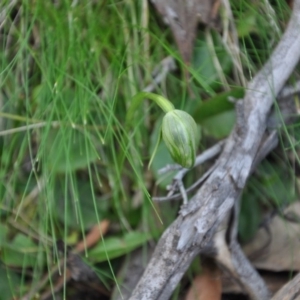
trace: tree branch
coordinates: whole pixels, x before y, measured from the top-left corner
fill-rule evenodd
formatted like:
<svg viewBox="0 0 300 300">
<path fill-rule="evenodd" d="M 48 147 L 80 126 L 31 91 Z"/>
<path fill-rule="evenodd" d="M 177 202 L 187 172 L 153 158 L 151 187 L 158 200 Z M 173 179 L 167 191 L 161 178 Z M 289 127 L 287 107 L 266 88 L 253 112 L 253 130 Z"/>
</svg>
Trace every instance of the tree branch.
<svg viewBox="0 0 300 300">
<path fill-rule="evenodd" d="M 144 274 L 130 297 L 131 300 L 169 299 L 173 291 L 194 258 L 198 254 L 209 245 L 218 227 L 228 216 L 239 196 L 251 171 L 252 166 L 265 133 L 267 117 L 275 97 L 279 92 L 295 67 L 299 59 L 300 51 L 300 0 L 295 0 L 293 13 L 285 33 L 269 60 L 262 69 L 249 84 L 243 103 L 242 115 L 239 116 L 239 120 L 227 141 L 215 169 L 190 202 L 182 208 L 179 216 L 163 234 L 150 261 Z M 261 300 L 267 299 L 263 294 Z"/>
<path fill-rule="evenodd" d="M 291 281 L 286 284 L 273 296 L 272 300 L 284 300 L 299 299 L 300 293 L 300 274 L 296 275 Z"/>
</svg>

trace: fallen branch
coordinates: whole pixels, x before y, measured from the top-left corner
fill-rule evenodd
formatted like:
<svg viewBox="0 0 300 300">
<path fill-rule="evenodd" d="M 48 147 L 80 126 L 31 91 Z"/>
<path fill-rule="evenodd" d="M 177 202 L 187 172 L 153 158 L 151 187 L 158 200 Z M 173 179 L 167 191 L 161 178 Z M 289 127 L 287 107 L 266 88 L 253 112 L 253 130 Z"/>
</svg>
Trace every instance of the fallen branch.
<svg viewBox="0 0 300 300">
<path fill-rule="evenodd" d="M 220 225 L 226 223 L 244 187 L 265 135 L 267 117 L 275 97 L 280 91 L 297 64 L 300 54 L 300 37 L 299 33 L 300 25 L 300 0 L 295 0 L 293 12 L 288 26 L 282 38 L 269 60 L 262 69 L 248 85 L 246 94 L 242 103 L 239 107 L 236 125 L 227 141 L 219 158 L 215 169 L 188 204 L 182 207 L 180 214 L 170 227 L 164 232 L 148 265 L 143 275 L 129 299 L 134 300 L 168 299 L 196 255 L 209 248 Z M 247 289 L 252 299 L 264 300 L 269 298 L 266 288 L 257 274 L 252 273 L 254 269 L 250 267 L 248 277 L 254 277 L 258 288 L 249 285 Z"/>
<path fill-rule="evenodd" d="M 284 285 L 272 298 L 272 300 L 284 300 L 299 299 L 300 293 L 300 274 L 296 275 L 291 281 Z"/>
</svg>

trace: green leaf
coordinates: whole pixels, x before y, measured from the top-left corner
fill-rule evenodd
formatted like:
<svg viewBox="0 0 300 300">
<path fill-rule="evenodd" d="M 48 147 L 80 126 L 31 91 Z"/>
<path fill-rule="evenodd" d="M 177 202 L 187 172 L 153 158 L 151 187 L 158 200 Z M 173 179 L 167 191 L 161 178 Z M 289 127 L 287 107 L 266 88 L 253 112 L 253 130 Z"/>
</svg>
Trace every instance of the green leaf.
<svg viewBox="0 0 300 300">
<path fill-rule="evenodd" d="M 62 128 L 59 130 L 50 130 L 49 134 L 47 139 L 46 146 L 48 156 L 46 160 L 49 168 L 59 173 L 64 173 L 74 171 L 80 169 L 86 168 L 90 163 L 95 162 L 98 158 L 98 154 L 93 144 L 90 143 L 90 138 L 86 136 L 82 133 L 75 129 L 69 128 Z"/>
<path fill-rule="evenodd" d="M 67 195 L 65 193 L 65 188 L 68 184 L 63 177 L 59 176 L 56 182 L 54 191 L 55 193 L 55 201 L 54 205 L 55 209 L 54 211 L 59 220 L 64 223 L 73 228 L 81 229 L 82 227 L 86 229 L 90 228 L 94 224 L 98 223 L 99 219 L 101 220 L 107 212 L 109 207 L 109 203 L 108 199 L 96 198 L 94 203 L 94 196 L 92 191 L 91 186 L 89 181 L 77 180 L 75 190 L 69 185 L 69 191 Z"/>
<path fill-rule="evenodd" d="M 200 122 L 201 125 L 203 129 L 206 133 L 207 134 L 214 137 L 218 139 L 223 138 L 229 135 L 235 123 L 235 112 L 236 111 L 232 110 L 230 111 L 226 111 L 217 115 L 211 117 Z"/>
<path fill-rule="evenodd" d="M 241 204 L 241 210 L 239 224 L 239 233 L 243 241 L 247 241 L 253 237 L 257 230 L 262 218 L 262 207 L 282 207 L 282 205 L 287 205 L 298 199 L 294 189 L 294 184 L 292 179 L 294 175 L 291 171 L 290 166 L 283 161 L 277 160 L 276 164 L 272 161 L 268 160 L 264 160 L 256 170 L 255 175 L 251 177 L 244 192 Z"/>
<path fill-rule="evenodd" d="M 242 241 L 245 242 L 251 239 L 254 235 L 258 229 L 262 216 L 261 210 L 261 206 L 259 201 L 258 198 L 248 193 L 247 194 L 243 196 L 241 203 L 241 208 L 239 216 L 239 220 L 238 229 L 239 235 Z"/>
<path fill-rule="evenodd" d="M 7 225 L 0 223 L 0 247 L 5 244 L 6 238 L 8 233 L 8 229 Z"/>
<path fill-rule="evenodd" d="M 111 259 L 119 257 L 128 253 L 147 242 L 152 237 L 148 234 L 139 232 L 130 232 L 119 238 L 115 237 L 105 238 L 104 242 L 105 243 L 101 242 L 89 252 L 89 258 L 95 262 L 102 262 L 108 260 L 106 259 Z"/>
<path fill-rule="evenodd" d="M 211 49 L 207 42 L 204 34 L 200 34 L 198 38 L 195 43 L 192 63 L 192 67 L 198 71 L 201 75 L 201 76 L 210 87 L 215 89 L 216 88 L 221 87 L 220 80 L 214 64 Z M 214 44 L 214 49 L 219 62 L 223 73 L 227 73 L 231 70 L 232 64 L 231 58 L 228 54 L 218 33 L 212 31 L 211 33 Z"/>
<path fill-rule="evenodd" d="M 244 88 L 238 87 L 230 91 L 221 93 L 199 104 L 195 110 L 193 116 L 196 122 L 202 126 L 203 130 L 207 134 L 212 136 L 216 138 L 223 138 L 229 135 L 234 125 L 235 121 L 235 117 L 234 104 L 227 99 L 230 97 L 237 99 L 241 99 L 244 95 Z"/>
<path fill-rule="evenodd" d="M 293 176 L 294 176 L 291 172 L 290 166 L 284 163 L 285 162 L 278 161 L 277 164 L 271 163 L 267 160 L 264 160 L 260 165 L 256 172 L 257 176 L 250 179 L 251 186 L 255 187 L 258 197 L 267 204 L 272 204 L 272 206 L 280 206 L 285 205 L 292 202 L 296 200 L 297 198 L 293 181 Z"/>
<path fill-rule="evenodd" d="M 238 19 L 237 26 L 237 30 L 239 38 L 242 38 L 248 36 L 249 34 L 257 32 L 257 14 L 255 14 L 251 11 L 248 12 L 243 14 L 240 14 L 241 17 L 239 21 Z"/>
<path fill-rule="evenodd" d="M 244 95 L 244 88 L 240 87 L 238 87 L 230 91 L 220 93 L 215 96 L 200 103 L 194 110 L 193 116 L 195 121 L 198 123 L 200 123 L 204 120 L 211 117 L 219 114 L 226 111 L 235 109 L 234 108 L 234 104 L 228 100 L 230 96 L 231 97 L 238 99 L 242 98 Z"/>
<path fill-rule="evenodd" d="M 38 251 L 38 247 L 36 245 L 31 239 L 26 236 L 22 234 L 17 234 L 15 238 L 10 242 L 4 242 L 2 251 L 3 249 L 2 261 L 6 264 L 10 266 L 21 267 L 34 267 L 36 264 L 36 260 Z"/>
<path fill-rule="evenodd" d="M 21 280 L 19 276 L 8 268 L 6 267 L 0 262 L 0 288 L 1 294 L 0 299 L 3 300 L 7 300 L 16 299 L 17 294 L 16 294 L 19 288 Z"/>
</svg>

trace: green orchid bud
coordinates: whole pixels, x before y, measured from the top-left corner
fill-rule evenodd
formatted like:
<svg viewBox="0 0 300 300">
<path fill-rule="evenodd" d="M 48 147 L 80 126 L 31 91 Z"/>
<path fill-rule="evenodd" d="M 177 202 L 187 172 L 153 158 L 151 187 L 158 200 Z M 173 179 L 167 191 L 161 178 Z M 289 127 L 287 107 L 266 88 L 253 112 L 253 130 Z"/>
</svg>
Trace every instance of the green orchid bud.
<svg viewBox="0 0 300 300">
<path fill-rule="evenodd" d="M 196 151 L 199 138 L 198 137 L 200 133 L 194 120 L 189 114 L 181 110 L 176 110 L 176 109 L 169 112 L 164 116 L 162 124 L 162 137 L 171 155 L 175 162 L 186 168 L 190 168 L 194 166 L 196 155 Z"/>
<path fill-rule="evenodd" d="M 153 100 L 156 104 L 160 106 L 165 113 L 162 124 L 161 131 L 149 163 L 150 166 L 157 150 L 161 137 L 164 141 L 174 161 L 186 168 L 190 168 L 194 166 L 196 155 L 196 151 L 200 136 L 200 133 L 194 120 L 189 114 L 181 110 L 176 110 L 171 102 L 162 96 L 156 94 L 145 92 L 141 92 L 134 96 L 126 116 L 126 127 L 130 126 L 132 122 L 134 114 L 143 99 L 146 98 Z"/>
</svg>

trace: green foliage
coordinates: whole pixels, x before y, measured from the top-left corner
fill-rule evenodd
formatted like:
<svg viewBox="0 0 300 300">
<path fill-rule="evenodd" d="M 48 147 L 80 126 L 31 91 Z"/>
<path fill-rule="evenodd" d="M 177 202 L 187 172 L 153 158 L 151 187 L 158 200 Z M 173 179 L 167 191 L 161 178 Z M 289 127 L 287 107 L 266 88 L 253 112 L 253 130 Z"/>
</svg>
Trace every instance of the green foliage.
<svg viewBox="0 0 300 300">
<path fill-rule="evenodd" d="M 244 94 L 244 89 L 240 87 L 239 87 L 231 90 L 231 91 L 219 93 L 203 102 L 202 102 L 196 107 L 194 112 L 193 115 L 196 122 L 200 123 L 206 119 L 210 118 L 229 110 L 233 110 L 234 108 L 234 101 L 235 101 L 242 98 Z M 229 100 L 233 98 L 233 100 L 233 101 L 231 101 Z"/>
<path fill-rule="evenodd" d="M 231 110 L 232 111 L 226 111 L 215 116 L 209 118 L 205 120 L 201 123 L 203 127 L 203 129 L 207 134 L 219 139 L 222 138 L 227 137 L 233 128 L 233 127 L 235 123 L 235 111 Z"/>
<path fill-rule="evenodd" d="M 250 178 L 248 185 L 244 192 L 241 203 L 241 212 L 239 216 L 239 234 L 243 242 L 244 241 L 248 241 L 254 236 L 262 220 L 264 208 L 278 208 L 280 209 L 297 200 L 297 195 L 293 183 L 293 175 L 288 165 L 284 165 L 282 161 L 279 160 L 276 164 L 267 161 L 263 161 L 256 171 L 255 175 Z"/>
<path fill-rule="evenodd" d="M 242 242 L 249 241 L 255 234 L 261 222 L 262 218 L 262 210 L 260 200 L 259 198 L 247 191 L 246 191 L 241 202 L 241 206 L 240 210 L 238 230 L 239 236 Z"/>
<path fill-rule="evenodd" d="M 130 232 L 125 234 L 121 237 L 116 237 L 106 238 L 104 243 L 97 246 L 90 251 L 89 254 L 90 259 L 95 262 L 100 262 L 119 257 L 132 251 L 138 247 L 144 244 L 153 237 L 148 234 L 140 232 Z"/>
<path fill-rule="evenodd" d="M 159 171 L 161 169 L 167 165 L 170 165 L 174 163 L 174 162 L 165 144 L 166 143 L 159 143 L 158 148 L 157 146 L 156 154 L 153 159 L 153 161 L 150 167 L 152 172 L 153 172 L 157 184 L 164 189 L 170 184 L 176 172 L 170 172 L 166 174 L 160 174 Z M 158 120 L 156 125 L 152 133 L 150 141 L 151 142 L 150 147 L 150 152 L 154 152 L 155 146 L 159 138 L 160 131 L 161 125 L 161 120 Z"/>
<path fill-rule="evenodd" d="M 11 266 L 24 267 L 34 267 L 36 263 L 36 258 L 38 251 L 36 244 L 29 238 L 22 234 L 17 234 L 12 241 L 8 242 L 2 244 L 3 252 L 2 261 L 6 264 Z"/>
<path fill-rule="evenodd" d="M 236 88 L 229 91 L 220 93 L 212 97 L 204 102 L 200 103 L 196 108 L 193 115 L 197 123 L 201 124 L 202 127 L 206 134 L 210 135 L 216 138 L 223 138 L 229 135 L 232 129 L 235 122 L 235 114 L 234 105 L 233 101 L 237 101 L 243 97 L 244 92 L 243 88 Z"/>
<path fill-rule="evenodd" d="M 152 83 L 155 87 L 153 91 L 170 99 L 175 107 L 190 113 L 201 127 L 203 145 L 210 145 L 211 138 L 223 138 L 228 135 L 235 121 L 234 106 L 227 97 L 241 98 L 245 92 L 241 82 L 249 81 L 267 58 L 280 34 L 273 35 L 271 22 L 265 16 L 266 8 L 262 2 L 231 1 L 239 41 L 238 45 L 229 45 L 224 38 L 225 31 L 204 30 L 197 35 L 192 63 L 188 66 L 188 76 L 179 68 L 182 64 L 172 38 L 153 10 L 145 8 L 142 1 L 23 1 L 2 1 L 0 7 L 7 14 L 1 26 L 0 49 L 1 74 L 0 111 L 0 286 L 2 299 L 20 298 L 38 284 L 51 268 L 58 257 L 56 242 L 60 239 L 73 244 L 88 233 L 89 228 L 105 219 L 110 219 L 112 229 L 92 250 L 88 249 L 88 260 L 96 269 L 98 262 L 108 262 L 111 274 L 109 285 L 117 281 L 113 274 L 118 271 L 123 256 L 157 236 L 165 228 L 160 219 L 165 214 L 174 218 L 179 207 L 172 203 L 159 205 L 157 210 L 149 195 L 163 195 L 174 174 L 159 175 L 159 169 L 174 162 L 164 143 L 160 143 L 149 172 L 146 168 L 157 138 L 162 114 L 147 102 L 134 112 L 131 130 L 126 129 L 126 112 L 134 95 Z M 263 169 L 257 182 L 245 192 L 241 213 L 240 234 L 245 240 L 255 232 L 261 216 L 261 205 L 281 205 L 283 196 L 295 199 L 293 187 L 286 182 L 277 161 L 278 167 Z M 167 56 L 172 56 L 178 68 L 175 72 L 170 70 L 163 81 L 154 85 L 152 73 Z M 274 7 L 284 27 L 284 22 L 288 17 L 285 3 L 277 1 Z M 199 168 L 187 180 L 194 180 L 203 170 Z M 239 53 L 231 53 L 232 46 L 239 46 Z M 296 153 L 297 141 L 288 145 Z M 18 269 L 19 275 L 11 270 L 8 265 Z M 61 293 L 67 298 L 67 285 Z M 50 290 L 54 282 L 45 283 Z"/>
<path fill-rule="evenodd" d="M 57 180 L 54 191 L 54 207 L 53 216 L 58 218 L 63 223 L 65 223 L 72 228 L 76 228 L 80 230 L 80 228 L 89 229 L 92 225 L 96 224 L 99 219 L 103 219 L 108 216 L 108 210 L 110 206 L 108 199 L 97 197 L 94 200 L 94 195 L 91 189 L 89 182 L 78 179 L 73 183 L 77 185 L 73 187 L 60 176 Z M 68 187 L 68 190 L 65 194 L 65 188 Z"/>
<path fill-rule="evenodd" d="M 47 154 L 47 167 L 52 171 L 56 173 L 65 173 L 72 172 L 77 170 L 86 168 L 90 164 L 96 161 L 99 157 L 96 149 L 97 141 L 90 138 L 87 133 L 83 133 L 71 128 L 67 128 L 63 130 L 50 130 L 46 141 L 45 148 L 48 149 Z M 91 144 L 92 140 L 95 143 Z"/>
<path fill-rule="evenodd" d="M 198 146 L 200 138 L 200 133 L 194 120 L 189 114 L 184 111 L 175 109 L 169 112 L 163 117 L 162 126 L 162 137 L 171 155 L 175 162 L 179 164 L 185 168 L 189 168 L 193 167 L 195 163 L 196 153 Z"/>
<path fill-rule="evenodd" d="M 21 281 L 18 275 L 12 271 L 7 267 L 1 263 L 0 266 L 0 284 L 1 296 L 1 300 L 9 300 L 13 297 L 17 295 Z"/>
<path fill-rule="evenodd" d="M 4 263 L 10 266 L 19 267 L 35 267 L 37 260 L 37 254 L 39 250 L 37 246 L 30 238 L 23 234 L 18 233 L 11 240 L 8 236 L 9 232 L 8 227 L 0 223 L 0 247 L 2 251 L 2 254 L 1 258 Z"/>
<path fill-rule="evenodd" d="M 215 57 L 219 62 L 222 73 L 227 74 L 231 71 L 232 67 L 232 60 L 230 56 L 224 47 L 224 45 L 220 37 L 216 32 L 212 31 L 211 36 L 200 33 L 195 43 L 192 64 L 194 71 L 201 75 L 202 78 L 209 87 L 215 90 L 219 89 L 221 87 L 219 75 L 214 60 Z M 211 38 L 211 46 L 209 38 Z"/>
<path fill-rule="evenodd" d="M 184 111 L 176 109 L 172 103 L 169 100 L 162 96 L 157 94 L 145 92 L 140 92 L 133 97 L 130 104 L 129 109 L 126 114 L 126 127 L 131 128 L 134 118 L 134 114 L 144 98 L 152 100 L 163 110 L 165 114 L 162 121 L 161 132 L 158 136 L 156 144 L 149 163 L 150 167 L 161 138 L 165 141 L 166 146 L 175 162 L 186 168 L 189 168 L 193 166 L 195 161 L 197 146 L 200 139 L 197 129 L 197 125 L 191 115 Z"/>
</svg>

